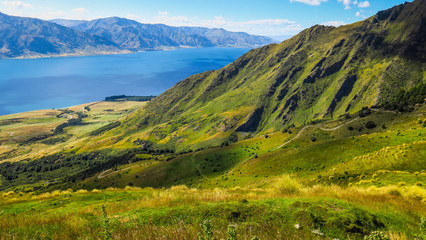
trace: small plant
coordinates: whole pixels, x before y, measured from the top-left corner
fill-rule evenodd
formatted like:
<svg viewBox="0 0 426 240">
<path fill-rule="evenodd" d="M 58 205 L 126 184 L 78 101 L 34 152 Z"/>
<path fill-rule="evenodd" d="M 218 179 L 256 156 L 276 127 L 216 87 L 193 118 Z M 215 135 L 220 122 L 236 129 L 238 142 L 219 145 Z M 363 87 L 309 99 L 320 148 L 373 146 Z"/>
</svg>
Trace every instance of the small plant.
<svg viewBox="0 0 426 240">
<path fill-rule="evenodd" d="M 237 240 L 237 235 L 235 226 L 231 224 L 232 225 L 229 225 L 226 233 L 227 235 L 227 240 Z"/>
<path fill-rule="evenodd" d="M 420 224 L 419 223 L 420 229 L 420 239 L 425 240 L 426 240 L 426 218 L 422 218 Z"/>
<path fill-rule="evenodd" d="M 103 204 L 102 206 L 102 219 L 103 221 L 102 226 L 103 230 L 102 235 L 103 236 L 105 240 L 112 240 L 112 231 L 110 229 L 110 221 L 107 214 L 106 209 L 106 208 Z"/>
<path fill-rule="evenodd" d="M 213 234 L 211 222 L 209 219 L 207 219 L 199 226 L 201 226 L 203 233 L 204 236 L 203 237 L 201 233 L 198 233 L 198 239 L 201 240 L 215 240 L 217 239 L 213 238 Z"/>
<path fill-rule="evenodd" d="M 364 237 L 364 240 L 390 240 L 390 239 L 387 235 L 380 231 L 375 231 L 373 232 L 369 235 Z"/>
</svg>

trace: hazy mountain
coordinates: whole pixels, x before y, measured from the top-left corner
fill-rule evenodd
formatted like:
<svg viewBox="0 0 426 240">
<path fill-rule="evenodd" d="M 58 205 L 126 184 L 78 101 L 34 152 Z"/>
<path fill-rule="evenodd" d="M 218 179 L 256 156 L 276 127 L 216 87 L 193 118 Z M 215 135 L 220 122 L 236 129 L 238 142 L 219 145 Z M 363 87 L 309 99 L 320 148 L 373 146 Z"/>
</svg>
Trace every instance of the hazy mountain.
<svg viewBox="0 0 426 240">
<path fill-rule="evenodd" d="M 54 20 L 49 20 L 49 22 L 51 22 L 67 27 L 72 27 L 86 22 L 88 21 L 82 20 L 76 20 L 60 19 L 52 19 Z"/>
<path fill-rule="evenodd" d="M 91 34 L 81 32 L 50 22 L 32 18 L 16 17 L 0 13 L 0 58 L 19 57 L 35 57 L 56 55 L 95 54 L 118 52 L 124 52 L 116 44 L 112 42 Z"/>
<path fill-rule="evenodd" d="M 231 32 L 221 29 L 213 29 L 197 27 L 173 27 L 162 24 L 143 24 L 129 19 L 114 17 L 110 18 L 98 19 L 72 26 L 73 29 L 97 35 L 114 42 L 122 48 L 138 50 L 146 50 L 181 47 L 183 46 L 194 47 L 250 47 L 261 46 L 275 42 L 272 38 L 250 35 L 246 33 L 235 32 Z"/>
<path fill-rule="evenodd" d="M 268 36 L 271 38 L 279 42 L 281 42 L 285 40 L 289 39 L 295 35 L 278 35 L 276 36 Z"/>
<path fill-rule="evenodd" d="M 0 13 L 0 58 L 19 57 L 38 57 L 60 55 L 84 55 L 128 52 L 142 50 L 155 50 L 185 47 L 252 47 L 261 46 L 275 42 L 272 38 L 250 35 L 246 33 L 229 32 L 222 29 L 213 29 L 194 27 L 173 27 L 161 24 L 144 24 L 131 20 L 115 17 L 95 20 L 91 21 L 56 19 L 49 21 L 44 21 L 39 19 L 10 16 Z"/>
</svg>

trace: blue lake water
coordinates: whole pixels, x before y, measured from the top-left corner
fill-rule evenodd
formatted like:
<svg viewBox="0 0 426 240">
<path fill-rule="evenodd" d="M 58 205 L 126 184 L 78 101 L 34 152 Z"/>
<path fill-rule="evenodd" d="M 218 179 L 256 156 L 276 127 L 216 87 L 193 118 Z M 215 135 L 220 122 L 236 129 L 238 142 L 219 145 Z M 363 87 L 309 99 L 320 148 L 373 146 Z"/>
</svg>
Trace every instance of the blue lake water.
<svg viewBox="0 0 426 240">
<path fill-rule="evenodd" d="M 0 115 L 43 109 L 60 108 L 102 100 L 107 96 L 116 95 L 158 95 L 182 80 L 191 75 L 205 71 L 218 69 L 230 63 L 251 49 L 245 48 L 195 48 L 191 49 L 182 49 L 170 51 L 153 51 L 130 54 L 75 57 L 68 57 L 33 59 L 0 59 Z"/>
</svg>

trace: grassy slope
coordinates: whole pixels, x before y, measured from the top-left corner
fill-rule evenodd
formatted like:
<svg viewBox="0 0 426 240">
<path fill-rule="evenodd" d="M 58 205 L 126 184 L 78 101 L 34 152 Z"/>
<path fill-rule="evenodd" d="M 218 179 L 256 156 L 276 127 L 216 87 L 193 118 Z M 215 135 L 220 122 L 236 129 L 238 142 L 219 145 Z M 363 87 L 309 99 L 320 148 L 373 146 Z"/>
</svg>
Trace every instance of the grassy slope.
<svg viewBox="0 0 426 240">
<path fill-rule="evenodd" d="M 275 178 L 284 173 L 291 174 L 306 184 L 310 185 L 318 183 L 329 184 L 369 186 L 373 185 L 380 186 L 402 182 L 413 184 L 419 181 L 425 182 L 425 175 L 418 172 L 426 170 L 426 147 L 426 130 L 423 126 L 423 122 L 426 118 L 424 107 L 419 107 L 415 112 L 400 114 L 379 110 L 366 117 L 358 119 L 354 117 L 348 120 L 337 120 L 309 126 L 304 128 L 296 128 L 290 129 L 292 133 L 275 132 L 235 143 L 228 146 L 211 148 L 192 153 L 180 155 L 174 159 L 158 164 L 137 166 L 132 168 L 119 176 L 115 175 L 100 179 L 96 176 L 87 179 L 73 188 L 104 188 L 110 185 L 123 187 L 131 183 L 137 186 L 152 186 L 157 187 L 181 184 L 197 187 L 229 187 L 242 186 L 261 187 L 267 185 Z M 372 129 L 367 129 L 365 125 L 367 121 L 372 121 L 378 126 Z M 277 148 L 289 140 L 293 140 L 281 148 Z M 120 166 L 124 169 L 135 164 Z M 315 136 L 316 141 L 312 143 L 312 136 Z M 348 126 L 355 129 L 349 131 Z M 148 160 L 143 160 L 139 163 L 144 163 Z"/>
<path fill-rule="evenodd" d="M 3 116 L 0 117 L 0 161 L 17 161 L 29 158 L 33 159 L 63 151 L 68 151 L 73 149 L 75 145 L 83 145 L 92 139 L 87 134 L 109 123 L 122 119 L 132 112 L 146 104 L 145 102 L 96 102 L 59 110 L 43 110 Z M 76 118 L 78 113 L 83 113 L 88 115 L 82 121 L 83 124 L 76 126 L 72 126 L 65 128 L 63 133 L 53 134 L 54 129 L 71 118 Z M 84 110 L 85 106 L 89 106 L 90 111 Z M 52 139 L 51 143 L 42 143 Z"/>
</svg>

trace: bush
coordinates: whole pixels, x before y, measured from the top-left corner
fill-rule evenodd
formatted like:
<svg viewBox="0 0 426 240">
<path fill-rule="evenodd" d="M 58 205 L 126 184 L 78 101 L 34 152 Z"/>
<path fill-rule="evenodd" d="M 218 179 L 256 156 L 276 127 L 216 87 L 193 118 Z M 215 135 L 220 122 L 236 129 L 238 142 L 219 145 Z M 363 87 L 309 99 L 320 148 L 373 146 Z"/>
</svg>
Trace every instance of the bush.
<svg viewBox="0 0 426 240">
<path fill-rule="evenodd" d="M 366 128 L 368 129 L 372 129 L 376 127 L 377 125 L 372 121 L 368 121 L 365 125 Z"/>
<path fill-rule="evenodd" d="M 364 237 L 364 240 L 390 240 L 390 238 L 382 232 L 380 231 L 375 231 L 373 232 L 369 235 Z"/>
<path fill-rule="evenodd" d="M 213 232 L 212 230 L 213 228 L 211 224 L 211 221 L 207 219 L 200 225 L 203 232 L 203 234 L 199 233 L 198 234 L 198 239 L 201 240 L 213 240 Z"/>
<path fill-rule="evenodd" d="M 281 177 L 272 185 L 272 189 L 274 193 L 287 195 L 294 194 L 300 192 L 303 186 L 296 180 L 291 178 L 289 175 L 285 175 Z"/>
</svg>

